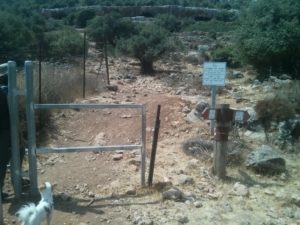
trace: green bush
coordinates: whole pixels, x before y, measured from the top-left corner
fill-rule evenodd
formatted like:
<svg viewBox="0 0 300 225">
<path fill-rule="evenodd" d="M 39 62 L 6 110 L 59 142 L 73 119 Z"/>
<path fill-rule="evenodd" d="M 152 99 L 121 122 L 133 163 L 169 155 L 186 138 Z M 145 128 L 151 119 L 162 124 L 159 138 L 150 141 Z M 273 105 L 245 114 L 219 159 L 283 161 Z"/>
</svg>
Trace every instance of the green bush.
<svg viewBox="0 0 300 225">
<path fill-rule="evenodd" d="M 86 27 L 88 21 L 94 18 L 96 14 L 95 13 L 93 10 L 81 10 L 80 12 L 76 13 L 75 17 L 76 25 L 77 27 L 82 28 Z"/>
<path fill-rule="evenodd" d="M 240 66 L 240 61 L 236 57 L 235 48 L 231 45 L 233 44 L 228 44 L 226 45 L 217 45 L 212 51 L 211 56 L 212 54 L 212 59 L 213 61 L 222 62 L 227 62 L 227 65 L 232 68 Z"/>
<path fill-rule="evenodd" d="M 272 70 L 273 73 L 289 73 L 295 78 L 300 78 L 300 57 L 299 59 L 300 51 L 300 2 L 292 0 L 261 0 L 253 3 L 251 7 L 242 15 L 240 25 L 236 33 L 237 48 L 239 51 L 239 57 L 246 63 L 254 65 L 261 74 L 270 74 L 265 72 Z"/>
<path fill-rule="evenodd" d="M 157 25 L 162 27 L 167 30 L 171 32 L 177 32 L 181 30 L 182 24 L 181 20 L 173 15 L 165 14 L 161 14 L 155 18 L 155 22 Z"/>
<path fill-rule="evenodd" d="M 16 15 L 6 12 L 0 11 L 0 61 L 3 62 L 10 60 L 21 61 L 28 57 L 31 57 L 32 53 L 35 53 L 31 50 L 33 45 L 32 40 L 33 42 L 33 34 L 31 30 L 27 28 L 22 18 Z"/>
<path fill-rule="evenodd" d="M 128 19 L 122 18 L 119 14 L 113 13 L 103 16 L 98 16 L 91 20 L 87 28 L 87 31 L 88 35 L 93 41 L 98 42 L 107 43 L 113 46 L 115 46 L 118 39 L 123 38 L 129 37 L 130 35 L 136 31 L 135 28 L 134 24 Z"/>
<path fill-rule="evenodd" d="M 45 41 L 46 45 L 46 49 L 45 57 L 54 59 L 63 58 L 69 56 L 74 56 L 83 54 L 83 38 L 80 34 L 79 32 L 72 28 L 64 28 L 66 29 L 55 31 L 53 31 L 46 34 Z"/>
<path fill-rule="evenodd" d="M 300 113 L 300 81 L 298 80 L 296 80 L 287 85 L 282 86 L 280 89 L 276 90 L 275 97 L 273 98 L 278 99 L 283 99 L 283 101 L 288 102 L 293 106 L 293 111 L 297 112 L 295 113 Z"/>
<path fill-rule="evenodd" d="M 124 53 L 136 58 L 140 61 L 141 65 L 141 72 L 145 74 L 153 74 L 154 70 L 153 63 L 166 53 L 171 51 L 175 48 L 174 43 L 169 36 L 169 32 L 163 28 L 155 24 L 150 23 L 146 25 L 144 24 L 139 27 L 139 32 L 127 39 L 124 39 L 118 43 L 118 48 Z"/>
<path fill-rule="evenodd" d="M 206 21 L 197 21 L 189 25 L 185 28 L 182 30 L 187 31 L 193 31 L 212 32 L 231 32 L 235 30 L 237 26 L 237 23 L 235 22 L 227 22 L 216 20 L 212 19 L 214 20 Z"/>
</svg>

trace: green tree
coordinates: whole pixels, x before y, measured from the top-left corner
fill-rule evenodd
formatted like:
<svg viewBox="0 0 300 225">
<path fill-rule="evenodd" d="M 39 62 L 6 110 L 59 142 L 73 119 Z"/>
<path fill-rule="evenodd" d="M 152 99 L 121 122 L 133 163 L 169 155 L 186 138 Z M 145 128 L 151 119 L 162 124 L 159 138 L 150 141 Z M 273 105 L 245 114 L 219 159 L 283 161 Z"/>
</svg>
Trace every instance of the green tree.
<svg viewBox="0 0 300 225">
<path fill-rule="evenodd" d="M 80 34 L 79 32 L 72 28 L 66 28 L 64 29 L 47 33 L 46 38 L 45 36 L 46 52 L 45 57 L 50 58 L 58 59 L 61 58 L 68 56 L 74 56 L 82 54 L 83 48 L 83 38 Z"/>
<path fill-rule="evenodd" d="M 86 27 L 88 21 L 94 18 L 95 16 L 95 12 L 92 10 L 81 10 L 78 14 L 77 12 L 75 16 L 76 20 L 76 26 L 80 27 L 78 28 L 82 28 Z"/>
<path fill-rule="evenodd" d="M 173 50 L 175 48 L 174 43 L 170 39 L 168 31 L 161 27 L 154 24 L 144 24 L 139 27 L 140 31 L 134 35 L 127 39 L 122 40 L 118 43 L 118 47 L 123 53 L 127 54 L 136 58 L 140 61 L 141 65 L 141 72 L 145 74 L 153 74 L 154 70 L 153 67 L 153 63 L 166 53 Z"/>
<path fill-rule="evenodd" d="M 300 78 L 299 71 L 300 73 L 300 44 L 300 2 L 291 0 L 261 0 L 254 3 L 242 16 L 241 22 L 239 28 L 236 33 L 237 49 L 239 49 L 240 57 L 245 63 L 249 63 L 255 66 L 259 70 L 261 74 L 270 74 L 265 71 L 272 71 L 272 73 L 289 73 L 296 77 Z"/>
<path fill-rule="evenodd" d="M 96 42 L 101 43 L 107 43 L 113 46 L 115 46 L 118 39 L 123 38 L 125 38 L 129 36 L 133 33 L 135 32 L 135 27 L 133 23 L 128 19 L 122 18 L 119 14 L 113 13 L 103 16 L 98 16 L 91 20 L 87 28 L 87 33 L 90 38 Z"/>
<path fill-rule="evenodd" d="M 158 16 L 157 15 L 155 22 L 158 26 L 160 26 L 170 31 L 171 32 L 177 32 L 181 30 L 181 26 L 182 26 L 181 20 L 176 17 L 173 15 L 166 14 L 162 14 Z"/>
<path fill-rule="evenodd" d="M 32 33 L 25 25 L 22 18 L 14 14 L 9 13 L 1 11 L 0 12 L 0 52 L 0 58 L 1 62 L 11 60 L 20 61 L 27 57 L 31 56 L 33 52 L 31 51 L 33 35 Z"/>
</svg>

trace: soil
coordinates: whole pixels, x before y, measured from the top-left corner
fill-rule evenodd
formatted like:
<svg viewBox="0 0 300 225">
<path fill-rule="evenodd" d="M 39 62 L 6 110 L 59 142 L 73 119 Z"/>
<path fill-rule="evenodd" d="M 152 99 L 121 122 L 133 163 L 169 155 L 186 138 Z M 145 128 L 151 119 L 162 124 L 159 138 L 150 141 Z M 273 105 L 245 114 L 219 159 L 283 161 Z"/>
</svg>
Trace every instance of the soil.
<svg viewBox="0 0 300 225">
<path fill-rule="evenodd" d="M 299 173 L 300 169 L 299 159 L 293 154 L 283 154 L 287 164 L 287 173 L 271 176 L 261 176 L 245 168 L 241 161 L 227 166 L 228 180 L 220 181 L 211 174 L 212 161 L 210 157 L 187 155 L 183 150 L 183 143 L 196 138 L 211 140 L 208 121 L 200 119 L 196 122 L 188 122 L 186 114 L 195 107 L 195 96 L 199 96 L 209 102 L 209 92 L 198 84 L 201 70 L 198 65 L 182 63 L 179 72 L 175 63 L 156 63 L 157 74 L 153 76 L 144 76 L 139 74 L 138 64 L 133 59 L 115 59 L 110 61 L 111 83 L 118 86 L 118 91 L 102 91 L 89 96 L 84 100 L 79 99 L 75 102 L 90 103 L 106 103 L 145 104 L 147 113 L 147 165 L 146 182 L 148 178 L 149 163 L 157 106 L 161 105 L 161 123 L 153 183 L 152 187 L 141 187 L 140 152 L 136 150 L 109 152 L 87 152 L 38 155 L 38 183 L 46 182 L 57 183 L 54 192 L 54 202 L 55 206 L 52 224 L 82 225 L 115 224 L 191 224 L 195 225 L 204 224 L 267 224 L 300 224 L 299 200 L 290 193 L 299 193 L 300 189 Z M 106 109 L 102 110 L 71 110 L 51 111 L 48 125 L 38 135 L 39 146 L 81 146 L 96 145 L 139 144 L 141 126 L 139 110 L 133 109 Z M 12 195 L 3 205 L 5 225 L 19 224 L 14 214 L 21 205 L 29 201 L 39 201 L 25 196 L 20 200 L 14 199 L 9 177 L 4 188 Z M 228 88 L 220 93 L 218 101 L 225 103 L 230 103 L 232 107 L 241 108 L 252 105 L 258 94 L 250 91 L 244 95 L 249 99 L 238 103 L 228 93 Z M 164 200 L 161 193 L 175 186 L 188 197 L 182 201 Z M 239 140 L 241 158 L 262 142 L 244 138 L 242 134 Z M 231 88 L 241 89 L 241 85 L 247 86 L 248 76 L 237 81 L 230 81 Z M 185 93 L 178 94 L 179 86 L 189 84 Z M 180 74 L 180 79 L 175 83 L 170 73 Z M 235 192 L 239 185 L 245 192 Z M 184 176 L 193 179 L 182 182 Z M 89 74 L 94 72 L 90 62 Z M 130 72 L 131 78 L 126 77 L 125 71 Z M 209 156 L 212 152 L 206 152 Z"/>
</svg>

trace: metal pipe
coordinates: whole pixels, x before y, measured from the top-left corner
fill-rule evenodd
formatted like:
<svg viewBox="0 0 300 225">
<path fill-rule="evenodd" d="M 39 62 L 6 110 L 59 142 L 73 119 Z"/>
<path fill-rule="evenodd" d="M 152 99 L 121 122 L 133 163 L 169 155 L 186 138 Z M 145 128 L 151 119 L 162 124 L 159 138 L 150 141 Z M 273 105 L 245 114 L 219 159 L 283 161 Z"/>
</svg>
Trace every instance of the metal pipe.
<svg viewBox="0 0 300 225">
<path fill-rule="evenodd" d="M 34 109 L 97 109 L 116 108 L 143 108 L 143 105 L 139 104 L 34 104 Z"/>
<path fill-rule="evenodd" d="M 40 154 L 47 153 L 64 153 L 81 152 L 100 151 L 105 151 L 124 150 L 130 150 L 139 149 L 143 146 L 141 145 L 116 145 L 114 146 L 95 146 L 69 147 L 58 147 L 54 148 L 42 147 L 37 148 L 36 151 L 37 154 L 42 153 Z"/>
<path fill-rule="evenodd" d="M 8 63 L 3 63 L 5 64 L 0 64 L 0 69 L 7 69 L 8 65 Z"/>
<path fill-rule="evenodd" d="M 19 122 L 18 99 L 16 81 L 16 63 L 13 61 L 9 61 L 8 64 L 8 97 L 10 117 L 11 137 L 11 174 L 13 186 L 15 194 L 15 197 L 18 198 L 21 196 L 21 188 L 22 190 L 21 181 L 21 170 L 19 142 Z"/>
<path fill-rule="evenodd" d="M 37 175 L 36 154 L 36 131 L 35 122 L 34 105 L 33 84 L 33 79 L 32 62 L 30 61 L 26 61 L 25 64 L 25 70 L 26 92 L 26 107 L 27 125 L 28 133 L 29 165 L 29 169 L 30 187 L 30 191 L 32 195 L 38 195 L 38 190 L 37 185 L 38 187 Z"/>
<path fill-rule="evenodd" d="M 141 140 L 142 145 L 141 150 L 141 182 L 142 186 L 145 186 L 145 181 L 146 161 L 146 127 L 146 111 L 145 106 L 142 107 L 142 111 L 141 124 L 142 124 L 141 131 L 142 135 Z"/>
</svg>

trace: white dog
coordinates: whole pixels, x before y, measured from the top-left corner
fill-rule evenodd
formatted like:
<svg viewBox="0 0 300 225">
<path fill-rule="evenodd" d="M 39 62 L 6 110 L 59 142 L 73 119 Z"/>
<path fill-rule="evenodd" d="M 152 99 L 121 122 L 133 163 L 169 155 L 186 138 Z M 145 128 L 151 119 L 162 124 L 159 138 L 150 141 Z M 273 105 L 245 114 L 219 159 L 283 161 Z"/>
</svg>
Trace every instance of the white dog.
<svg viewBox="0 0 300 225">
<path fill-rule="evenodd" d="M 42 186 L 38 187 L 41 195 L 41 199 L 37 206 L 33 203 L 30 203 L 26 205 L 23 206 L 16 214 L 16 215 L 22 223 L 22 225 L 40 225 L 42 221 L 46 219 L 47 223 L 47 225 L 50 225 L 53 209 L 53 198 L 52 187 L 50 183 L 49 182 L 45 182 Z"/>
</svg>

